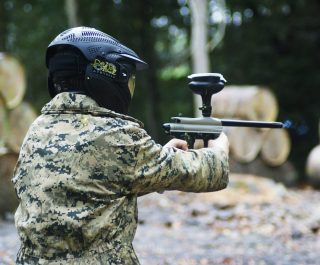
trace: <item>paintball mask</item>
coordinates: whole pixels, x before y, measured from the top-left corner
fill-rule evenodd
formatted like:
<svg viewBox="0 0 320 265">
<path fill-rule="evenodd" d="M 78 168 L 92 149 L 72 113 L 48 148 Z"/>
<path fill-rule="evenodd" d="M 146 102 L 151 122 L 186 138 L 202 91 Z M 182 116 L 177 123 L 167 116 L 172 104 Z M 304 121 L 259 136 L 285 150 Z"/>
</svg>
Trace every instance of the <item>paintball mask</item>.
<svg viewBox="0 0 320 265">
<path fill-rule="evenodd" d="M 135 52 L 123 45 L 117 40 L 110 36 L 100 31 L 93 28 L 83 27 L 75 27 L 67 30 L 58 35 L 50 44 L 47 49 L 46 56 L 46 64 L 49 70 L 48 79 L 48 86 L 49 92 L 52 97 L 61 92 L 54 82 L 57 77 L 61 79 L 65 78 L 74 77 L 74 87 L 70 87 L 67 91 L 77 91 L 85 94 L 91 97 L 101 106 L 120 113 L 127 114 L 129 104 L 133 95 L 135 86 L 135 74 L 136 70 L 142 70 L 148 67 L 147 63 L 141 60 Z"/>
</svg>

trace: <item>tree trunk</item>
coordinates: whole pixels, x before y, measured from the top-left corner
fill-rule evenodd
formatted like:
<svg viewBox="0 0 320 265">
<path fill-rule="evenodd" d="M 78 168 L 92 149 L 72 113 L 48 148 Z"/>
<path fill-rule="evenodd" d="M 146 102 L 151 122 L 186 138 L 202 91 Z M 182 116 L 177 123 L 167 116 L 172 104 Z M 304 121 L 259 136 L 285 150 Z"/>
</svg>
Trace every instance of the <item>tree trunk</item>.
<svg viewBox="0 0 320 265">
<path fill-rule="evenodd" d="M 145 99 L 146 109 L 146 123 L 148 131 L 152 137 L 155 141 L 159 141 L 159 133 L 161 132 L 161 128 L 159 122 L 160 118 L 159 107 L 160 98 L 159 91 L 159 87 L 157 75 L 156 71 L 158 63 L 155 48 L 156 33 L 154 29 L 144 25 L 149 25 L 153 17 L 153 12 L 151 7 L 146 7 L 144 3 L 139 1 L 135 4 L 139 5 L 138 15 L 141 21 L 140 20 L 138 31 L 137 33 L 140 37 L 143 43 L 142 44 L 143 48 L 142 52 L 141 57 L 145 59 L 151 67 L 146 74 L 142 81 L 146 97 Z"/>
<path fill-rule="evenodd" d="M 221 20 L 220 21 L 216 21 L 217 25 L 217 27 L 211 39 L 208 44 L 208 46 L 209 52 L 215 49 L 222 40 L 223 40 L 225 33 L 226 24 L 227 24 L 225 11 L 227 10 L 225 0 L 217 0 L 215 1 L 216 3 L 215 12 L 220 12 L 221 18 Z"/>
<path fill-rule="evenodd" d="M 65 8 L 66 14 L 68 21 L 68 26 L 71 27 L 75 27 L 80 25 L 78 15 L 77 16 L 78 10 L 78 4 L 76 0 L 65 0 Z"/>
<path fill-rule="evenodd" d="M 210 72 L 209 58 L 207 46 L 207 26 L 208 28 L 207 19 L 207 15 L 208 5 L 207 0 L 190 0 L 190 4 L 192 20 L 191 46 L 191 55 L 193 68 L 193 73 L 205 73 Z M 198 107 L 201 107 L 201 97 L 198 95 L 194 95 L 194 100 L 195 114 L 196 118 L 201 116 L 201 112 Z"/>
</svg>

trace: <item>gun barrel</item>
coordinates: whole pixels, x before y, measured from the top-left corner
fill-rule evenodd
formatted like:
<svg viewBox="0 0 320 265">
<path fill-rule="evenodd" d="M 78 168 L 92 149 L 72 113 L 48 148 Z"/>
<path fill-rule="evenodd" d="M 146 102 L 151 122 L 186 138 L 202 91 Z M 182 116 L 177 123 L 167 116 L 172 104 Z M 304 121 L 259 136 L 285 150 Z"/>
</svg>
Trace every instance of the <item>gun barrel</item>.
<svg viewBox="0 0 320 265">
<path fill-rule="evenodd" d="M 231 126 L 238 127 L 246 127 L 265 128 L 284 128 L 283 123 L 279 122 L 271 122 L 259 121 L 241 120 L 221 119 L 221 122 L 222 126 L 233 127 Z"/>
<path fill-rule="evenodd" d="M 175 133 L 187 133 L 206 134 L 220 134 L 224 128 L 220 125 L 208 125 L 188 124 L 168 123 L 164 123 L 166 124 L 163 124 L 163 127 L 166 132 Z"/>
</svg>

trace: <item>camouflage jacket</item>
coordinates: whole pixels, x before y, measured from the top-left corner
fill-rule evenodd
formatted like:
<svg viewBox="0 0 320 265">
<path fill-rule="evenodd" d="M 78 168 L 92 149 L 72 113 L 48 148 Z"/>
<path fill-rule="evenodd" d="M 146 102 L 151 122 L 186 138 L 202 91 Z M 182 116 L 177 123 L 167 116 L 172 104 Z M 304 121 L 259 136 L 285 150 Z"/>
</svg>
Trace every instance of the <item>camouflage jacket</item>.
<svg viewBox="0 0 320 265">
<path fill-rule="evenodd" d="M 69 93 L 60 93 L 44 107 L 41 114 L 31 126 L 23 143 L 13 180 L 20 203 L 15 215 L 16 226 L 22 243 L 17 258 L 17 264 L 140 264 L 131 245 L 137 226 L 137 196 L 157 191 L 174 190 L 197 192 L 217 191 L 226 187 L 228 180 L 228 157 L 220 150 L 207 148 L 196 150 L 183 151 L 175 148 L 164 147 L 154 142 L 142 127 L 140 122 L 128 116 L 118 114 L 100 107 L 90 98 L 84 95 Z"/>
</svg>

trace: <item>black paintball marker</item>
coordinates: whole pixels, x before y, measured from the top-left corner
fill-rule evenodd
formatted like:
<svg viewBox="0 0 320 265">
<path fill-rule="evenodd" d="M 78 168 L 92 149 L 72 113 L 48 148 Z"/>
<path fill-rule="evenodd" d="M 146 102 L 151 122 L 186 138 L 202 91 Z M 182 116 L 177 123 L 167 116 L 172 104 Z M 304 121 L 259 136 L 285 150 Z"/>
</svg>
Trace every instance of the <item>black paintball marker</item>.
<svg viewBox="0 0 320 265">
<path fill-rule="evenodd" d="M 193 92 L 193 93 L 201 95 L 203 106 L 199 108 L 202 112 L 203 117 L 198 118 L 180 117 L 171 117 L 172 123 L 166 123 L 162 125 L 166 133 L 180 139 L 187 140 L 188 146 L 193 147 L 194 143 L 196 139 L 203 139 L 206 148 L 210 139 L 216 139 L 222 132 L 224 126 L 239 127 L 271 128 L 282 128 L 285 126 L 280 122 L 270 122 L 260 121 L 242 120 L 220 119 L 210 117 L 212 112 L 211 99 L 212 95 L 221 91 L 224 87 L 226 81 L 222 75 L 218 73 L 203 73 L 199 74 L 193 74 L 188 76 L 189 81 L 189 86 Z"/>
</svg>

